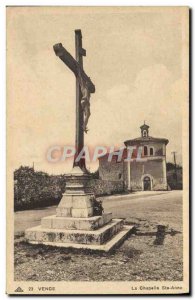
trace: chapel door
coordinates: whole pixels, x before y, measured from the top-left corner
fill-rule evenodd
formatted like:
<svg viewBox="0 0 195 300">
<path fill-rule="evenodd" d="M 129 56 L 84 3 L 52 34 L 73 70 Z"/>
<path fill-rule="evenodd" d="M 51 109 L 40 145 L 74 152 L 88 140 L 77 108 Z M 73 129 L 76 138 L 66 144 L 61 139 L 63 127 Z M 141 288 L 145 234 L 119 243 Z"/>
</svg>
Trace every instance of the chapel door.
<svg viewBox="0 0 195 300">
<path fill-rule="evenodd" d="M 150 191 L 151 189 L 151 182 L 150 177 L 146 176 L 145 178 L 144 176 L 144 191 Z"/>
</svg>

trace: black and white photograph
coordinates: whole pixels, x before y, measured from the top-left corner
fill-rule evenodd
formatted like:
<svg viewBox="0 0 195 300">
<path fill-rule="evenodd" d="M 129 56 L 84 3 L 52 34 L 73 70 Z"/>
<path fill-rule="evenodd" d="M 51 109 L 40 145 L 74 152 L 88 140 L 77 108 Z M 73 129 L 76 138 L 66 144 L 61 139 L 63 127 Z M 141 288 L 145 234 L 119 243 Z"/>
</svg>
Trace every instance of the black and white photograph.
<svg viewBox="0 0 195 300">
<path fill-rule="evenodd" d="M 183 294 L 189 292 L 189 14 L 189 8 L 184 6 L 144 7 L 114 7 L 12 6 L 6 8 L 7 20 L 6 28 L 7 34 L 6 54 L 7 58 L 7 224 L 7 294 L 30 294 Z"/>
</svg>

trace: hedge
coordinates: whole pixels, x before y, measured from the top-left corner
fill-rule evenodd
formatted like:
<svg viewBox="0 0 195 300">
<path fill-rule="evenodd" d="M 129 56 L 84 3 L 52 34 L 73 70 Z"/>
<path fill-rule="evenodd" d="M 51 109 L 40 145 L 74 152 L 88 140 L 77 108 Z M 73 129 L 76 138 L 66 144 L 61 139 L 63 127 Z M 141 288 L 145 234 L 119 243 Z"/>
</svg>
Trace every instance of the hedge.
<svg viewBox="0 0 195 300">
<path fill-rule="evenodd" d="M 29 167 L 25 167 L 21 166 L 19 169 L 15 170 L 14 175 L 14 211 L 21 210 L 30 209 L 49 206 L 58 204 L 62 196 L 62 194 L 65 190 L 66 180 L 65 175 L 50 175 L 44 172 L 40 172 L 34 171 L 34 169 Z"/>
</svg>

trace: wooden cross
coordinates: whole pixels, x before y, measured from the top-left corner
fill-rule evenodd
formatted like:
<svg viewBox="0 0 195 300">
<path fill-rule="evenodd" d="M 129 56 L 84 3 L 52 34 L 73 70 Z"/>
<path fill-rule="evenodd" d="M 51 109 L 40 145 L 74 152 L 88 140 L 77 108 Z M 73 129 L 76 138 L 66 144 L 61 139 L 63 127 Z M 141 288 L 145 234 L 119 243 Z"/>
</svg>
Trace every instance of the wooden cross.
<svg viewBox="0 0 195 300">
<path fill-rule="evenodd" d="M 80 76 L 87 85 L 90 94 L 95 92 L 95 87 L 91 80 L 83 70 L 83 56 L 86 56 L 86 50 L 82 48 L 82 37 L 81 30 L 75 30 L 75 41 L 76 59 L 74 59 L 72 55 L 63 47 L 61 43 L 56 44 L 53 46 L 55 54 L 65 63 L 74 74 L 76 78 L 76 134 L 75 143 L 76 153 L 73 166 L 78 166 L 84 171 L 86 171 L 85 160 L 83 157 L 79 162 L 75 162 L 75 160 L 84 145 L 84 131 L 83 127 L 84 121 L 83 110 L 81 104 L 82 95 L 80 83 Z"/>
</svg>

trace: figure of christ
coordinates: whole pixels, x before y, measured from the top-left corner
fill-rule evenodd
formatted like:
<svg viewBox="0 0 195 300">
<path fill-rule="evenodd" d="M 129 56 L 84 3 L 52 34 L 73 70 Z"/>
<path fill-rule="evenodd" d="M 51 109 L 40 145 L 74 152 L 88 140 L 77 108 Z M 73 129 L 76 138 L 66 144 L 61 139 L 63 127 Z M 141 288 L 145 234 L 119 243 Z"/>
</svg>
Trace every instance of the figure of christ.
<svg viewBox="0 0 195 300">
<path fill-rule="evenodd" d="M 83 113 L 84 118 L 83 125 L 83 129 L 86 134 L 88 130 L 87 126 L 89 117 L 91 113 L 90 112 L 90 93 L 89 88 L 87 83 L 83 78 L 81 74 L 80 69 L 78 73 L 78 78 L 81 90 L 82 96 L 81 101 L 81 105 Z"/>
</svg>

